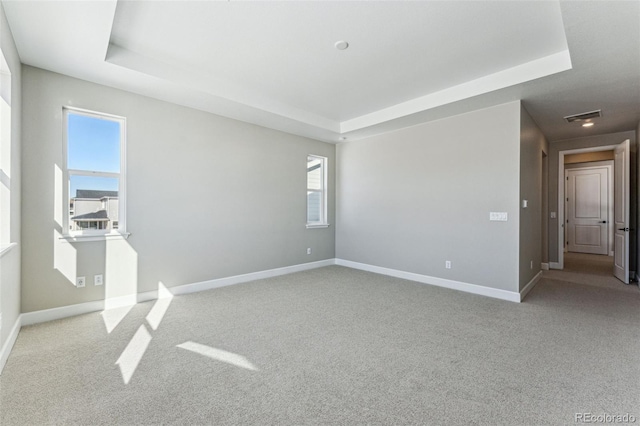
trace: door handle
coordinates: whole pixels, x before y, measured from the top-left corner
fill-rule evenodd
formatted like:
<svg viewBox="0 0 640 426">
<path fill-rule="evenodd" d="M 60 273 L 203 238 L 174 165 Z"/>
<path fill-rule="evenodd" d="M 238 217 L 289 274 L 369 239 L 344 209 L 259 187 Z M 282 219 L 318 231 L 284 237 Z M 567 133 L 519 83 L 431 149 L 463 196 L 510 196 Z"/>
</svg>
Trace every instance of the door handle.
<svg viewBox="0 0 640 426">
<path fill-rule="evenodd" d="M 618 230 L 623 231 L 624 231 L 628 232 L 629 230 L 628 226 L 627 228 L 618 228 Z"/>
<path fill-rule="evenodd" d="M 599 223 L 607 224 L 605 223 L 607 223 L 606 219 L 605 221 L 600 221 Z"/>
</svg>

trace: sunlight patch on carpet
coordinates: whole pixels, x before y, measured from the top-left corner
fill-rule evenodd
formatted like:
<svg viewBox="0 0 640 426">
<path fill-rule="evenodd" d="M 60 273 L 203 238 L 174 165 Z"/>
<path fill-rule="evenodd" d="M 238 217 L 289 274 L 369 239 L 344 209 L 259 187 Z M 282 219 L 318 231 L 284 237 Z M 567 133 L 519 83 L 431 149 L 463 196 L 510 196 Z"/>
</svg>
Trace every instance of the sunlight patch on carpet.
<svg viewBox="0 0 640 426">
<path fill-rule="evenodd" d="M 141 360 L 152 338 L 150 333 L 144 325 L 141 325 L 119 358 L 116 363 L 120 368 L 124 383 L 128 384 L 131 379 Z"/>
<path fill-rule="evenodd" d="M 146 320 L 149 324 L 153 330 L 157 330 L 168 308 L 171 303 L 173 296 L 169 290 L 164 286 L 162 282 L 158 282 L 158 298 L 155 304 L 146 317 Z"/>
<path fill-rule="evenodd" d="M 133 307 L 133 305 L 126 306 L 105 310 L 100 314 L 102 318 L 108 334 L 110 334 L 120 323 L 123 320 Z"/>
<path fill-rule="evenodd" d="M 243 356 L 230 352 L 197 343 L 190 341 L 188 341 L 182 344 L 176 346 L 210 358 L 219 361 L 233 365 L 242 368 L 254 371 L 257 371 L 257 368 Z"/>
</svg>

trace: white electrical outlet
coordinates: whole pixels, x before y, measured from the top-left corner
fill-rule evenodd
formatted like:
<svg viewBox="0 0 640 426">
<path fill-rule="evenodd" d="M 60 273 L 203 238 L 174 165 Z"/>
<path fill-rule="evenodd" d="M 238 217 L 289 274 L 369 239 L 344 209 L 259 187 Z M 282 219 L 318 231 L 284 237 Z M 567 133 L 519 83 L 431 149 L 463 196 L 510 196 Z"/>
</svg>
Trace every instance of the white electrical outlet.
<svg viewBox="0 0 640 426">
<path fill-rule="evenodd" d="M 451 261 L 447 261 L 449 260 L 445 261 L 445 268 L 447 269 L 451 269 L 452 265 L 451 267 Z"/>
<path fill-rule="evenodd" d="M 99 274 L 94 276 L 94 284 L 95 286 L 99 286 L 103 285 L 103 275 L 101 274 Z"/>
<path fill-rule="evenodd" d="M 550 218 L 555 219 L 556 217 L 556 212 L 550 212 Z"/>
<path fill-rule="evenodd" d="M 83 276 L 81 277 L 77 277 L 76 282 L 76 287 L 81 288 L 81 287 L 85 287 L 85 277 Z"/>
<path fill-rule="evenodd" d="M 312 249 L 311 248 L 307 248 L 307 255 L 310 255 L 312 253 Z"/>
</svg>

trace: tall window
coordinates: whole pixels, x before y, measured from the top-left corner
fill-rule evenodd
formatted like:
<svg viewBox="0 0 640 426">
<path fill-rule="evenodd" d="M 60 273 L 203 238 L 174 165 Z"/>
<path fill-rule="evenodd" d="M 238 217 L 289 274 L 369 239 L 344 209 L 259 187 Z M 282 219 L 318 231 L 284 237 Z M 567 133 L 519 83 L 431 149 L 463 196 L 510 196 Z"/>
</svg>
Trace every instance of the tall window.
<svg viewBox="0 0 640 426">
<path fill-rule="evenodd" d="M 324 157 L 309 155 L 307 159 L 307 227 L 322 226 L 327 226 L 327 203 L 326 188 L 327 184 L 326 173 L 326 167 L 327 159 Z"/>
<path fill-rule="evenodd" d="M 121 117 L 69 108 L 64 109 L 66 149 L 66 172 L 68 184 L 68 191 L 66 222 L 65 227 L 70 235 L 86 235 L 105 234 L 113 232 L 125 232 L 124 203 L 124 175 L 125 119 Z"/>
<path fill-rule="evenodd" d="M 0 50 L 0 252 L 11 243 L 11 191 L 12 187 L 11 162 L 11 74 L 8 65 L 2 52 Z"/>
</svg>

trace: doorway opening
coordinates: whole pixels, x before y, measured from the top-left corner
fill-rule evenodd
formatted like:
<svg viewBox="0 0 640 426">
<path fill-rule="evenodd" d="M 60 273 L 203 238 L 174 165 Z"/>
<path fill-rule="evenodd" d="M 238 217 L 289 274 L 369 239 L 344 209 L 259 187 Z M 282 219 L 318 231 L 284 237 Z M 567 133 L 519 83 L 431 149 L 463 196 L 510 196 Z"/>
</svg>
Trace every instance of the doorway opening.
<svg viewBox="0 0 640 426">
<path fill-rule="evenodd" d="M 590 265 L 599 265 L 600 275 L 609 267 L 608 277 L 615 277 L 628 284 L 635 276 L 635 272 L 629 270 L 629 201 L 629 142 L 625 141 L 621 144 L 560 151 L 558 161 L 559 172 L 558 187 L 558 263 L 554 266 L 561 270 L 590 269 Z M 588 195 L 595 189 L 599 191 L 606 182 L 603 174 L 609 176 L 613 175 L 614 187 L 607 183 L 607 202 L 616 206 L 613 212 L 611 207 L 607 207 L 607 211 L 596 212 L 589 199 L 580 206 L 570 205 L 568 192 L 572 190 L 575 204 L 576 178 L 581 179 L 577 186 L 582 185 L 581 191 Z M 600 177 L 594 172 L 602 163 L 584 165 L 584 172 L 578 172 L 575 166 L 566 165 L 568 159 L 580 157 L 592 160 L 604 159 L 613 152 L 615 157 L 626 148 L 626 162 L 621 164 L 618 160 L 614 160 L 613 173 L 601 169 Z M 578 223 L 581 226 L 569 228 L 567 220 L 576 219 L 576 209 L 591 210 L 587 216 L 592 216 L 592 223 Z M 584 247 L 599 243 L 599 251 L 590 251 Z M 626 218 L 626 226 L 618 223 L 620 217 Z M 621 233 L 624 237 L 624 244 L 619 244 Z M 611 198 L 608 192 L 613 190 L 615 197 Z M 577 239 L 580 244 L 576 244 L 576 229 L 578 229 Z M 603 251 L 604 240 L 606 240 L 606 251 Z M 601 198 L 606 195 L 599 193 Z M 573 163 L 580 163 L 579 159 Z M 608 256 L 613 253 L 613 258 Z M 602 254 L 592 254 L 597 252 Z"/>
<path fill-rule="evenodd" d="M 615 251 L 613 246 L 614 234 L 613 220 L 614 216 L 613 159 L 614 151 L 601 151 L 596 154 L 606 154 L 601 157 L 610 159 L 600 161 L 573 163 L 565 161 L 565 211 L 566 215 L 564 236 L 566 252 L 595 254 L 613 256 Z M 566 160 L 574 156 L 565 156 Z"/>
</svg>

